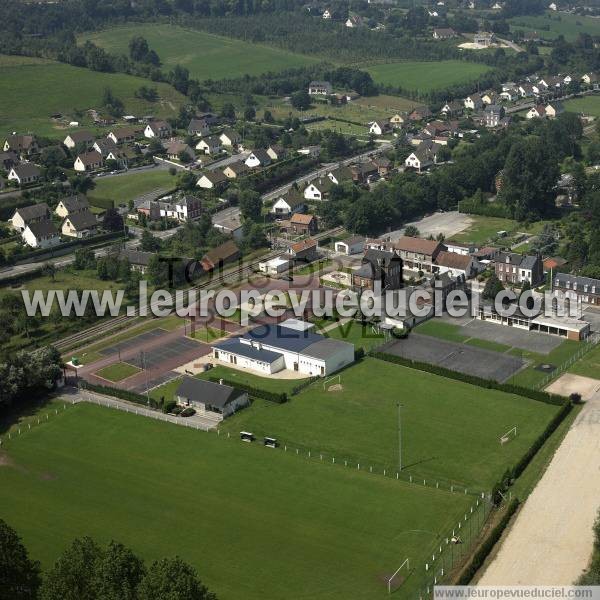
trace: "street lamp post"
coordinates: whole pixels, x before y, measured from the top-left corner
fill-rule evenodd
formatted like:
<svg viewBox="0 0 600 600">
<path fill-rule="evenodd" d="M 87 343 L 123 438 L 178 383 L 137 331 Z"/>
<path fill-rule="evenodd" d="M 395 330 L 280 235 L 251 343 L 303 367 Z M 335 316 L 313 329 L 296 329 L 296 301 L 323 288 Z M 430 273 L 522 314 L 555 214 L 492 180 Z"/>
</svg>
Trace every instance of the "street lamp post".
<svg viewBox="0 0 600 600">
<path fill-rule="evenodd" d="M 398 421 L 398 459 L 399 471 L 403 470 L 402 469 L 402 440 L 401 419 L 401 411 L 402 405 L 399 403 L 397 403 Z"/>
</svg>

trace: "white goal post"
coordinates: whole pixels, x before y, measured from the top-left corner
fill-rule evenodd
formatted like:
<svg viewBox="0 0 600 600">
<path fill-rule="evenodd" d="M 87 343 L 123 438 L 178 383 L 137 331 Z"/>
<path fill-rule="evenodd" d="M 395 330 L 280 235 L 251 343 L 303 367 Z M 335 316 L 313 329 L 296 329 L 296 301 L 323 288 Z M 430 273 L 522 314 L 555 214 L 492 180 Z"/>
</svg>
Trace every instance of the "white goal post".
<svg viewBox="0 0 600 600">
<path fill-rule="evenodd" d="M 341 375 L 339 374 L 328 379 L 323 382 L 323 389 L 325 392 L 327 384 L 337 379 L 338 384 L 341 384 Z"/>
<path fill-rule="evenodd" d="M 391 587 L 393 579 L 394 579 L 403 568 L 406 564 L 406 569 L 410 571 L 410 567 L 409 558 L 406 558 L 405 560 L 400 566 L 388 580 L 387 584 L 388 590 L 388 594 L 392 595 L 391 594 Z"/>
<path fill-rule="evenodd" d="M 517 434 L 517 426 L 514 426 L 505 433 L 499 438 L 499 440 L 501 444 L 502 445 L 509 441 L 512 434 L 513 439 Z"/>
</svg>

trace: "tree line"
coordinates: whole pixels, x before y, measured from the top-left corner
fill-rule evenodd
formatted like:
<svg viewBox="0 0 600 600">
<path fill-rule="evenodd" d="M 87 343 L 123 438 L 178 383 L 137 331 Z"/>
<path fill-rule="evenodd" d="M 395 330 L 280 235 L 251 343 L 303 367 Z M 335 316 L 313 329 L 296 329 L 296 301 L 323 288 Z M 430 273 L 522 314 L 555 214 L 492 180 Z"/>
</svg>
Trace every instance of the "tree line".
<svg viewBox="0 0 600 600">
<path fill-rule="evenodd" d="M 196 600 L 216 600 L 216 595 L 203 584 L 194 568 L 179 557 L 159 559 L 148 565 L 130 549 L 115 540 L 102 546 L 90 537 L 76 538 L 62 553 L 48 572 L 43 574 L 39 562 L 32 559 L 17 532 L 0 518 L 0 600 L 155 600 L 159 599 Z"/>
</svg>

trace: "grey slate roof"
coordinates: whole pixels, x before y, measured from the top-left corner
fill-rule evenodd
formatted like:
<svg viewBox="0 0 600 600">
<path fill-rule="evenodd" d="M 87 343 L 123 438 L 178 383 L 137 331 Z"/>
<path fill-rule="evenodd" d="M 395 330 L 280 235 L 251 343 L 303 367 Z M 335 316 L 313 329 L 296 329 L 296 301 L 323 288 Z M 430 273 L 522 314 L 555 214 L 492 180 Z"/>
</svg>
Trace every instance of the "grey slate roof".
<svg viewBox="0 0 600 600">
<path fill-rule="evenodd" d="M 37 239 L 45 236 L 54 235 L 58 235 L 58 231 L 51 220 L 44 220 L 42 221 L 29 224 L 28 225 L 29 228 Z"/>
<path fill-rule="evenodd" d="M 218 349 L 236 354 L 258 361 L 270 364 L 281 358 L 282 355 L 276 352 L 267 350 L 240 342 L 239 338 L 235 337 L 236 338 L 230 338 L 216 344 L 213 347 Z"/>
<path fill-rule="evenodd" d="M 245 393 L 241 390 L 229 386 L 191 377 L 184 377 L 183 381 L 177 389 L 175 395 L 197 402 L 221 408 L 225 407 L 229 403 Z"/>
<path fill-rule="evenodd" d="M 97 219 L 94 214 L 89 211 L 85 211 L 81 213 L 76 213 L 67 217 L 67 218 L 71 223 L 76 230 L 81 230 L 90 228 L 98 225 Z"/>
<path fill-rule="evenodd" d="M 48 218 L 49 214 L 49 206 L 45 203 L 39 203 L 33 205 L 22 207 L 16 209 L 14 214 L 19 214 L 25 222 L 32 219 L 39 219 L 40 217 L 44 217 Z"/>
<path fill-rule="evenodd" d="M 350 344 L 341 340 L 337 340 L 332 338 L 326 338 L 311 344 L 302 351 L 302 354 L 318 359 L 326 359 L 336 352 L 346 348 Z"/>
<path fill-rule="evenodd" d="M 587 277 L 580 276 L 563 273 L 555 273 L 553 284 L 566 289 L 567 282 L 572 289 L 575 283 L 578 289 L 583 290 L 586 285 L 591 289 L 593 287 L 597 293 L 600 293 L 600 280 Z"/>
</svg>

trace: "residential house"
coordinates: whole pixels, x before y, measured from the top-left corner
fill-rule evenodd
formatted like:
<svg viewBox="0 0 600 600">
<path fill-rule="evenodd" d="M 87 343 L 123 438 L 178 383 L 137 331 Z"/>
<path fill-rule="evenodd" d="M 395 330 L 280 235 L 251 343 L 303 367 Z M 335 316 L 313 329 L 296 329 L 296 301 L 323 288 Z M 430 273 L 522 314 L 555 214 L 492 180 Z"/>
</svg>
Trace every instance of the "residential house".
<svg viewBox="0 0 600 600">
<path fill-rule="evenodd" d="M 363 253 L 365 245 L 365 241 L 364 237 L 360 236 L 353 236 L 343 240 L 335 242 L 334 246 L 335 252 L 348 256 Z"/>
<path fill-rule="evenodd" d="M 586 86 L 590 87 L 595 90 L 600 89 L 600 79 L 597 74 L 593 73 L 587 73 L 582 76 L 582 81 Z"/>
<path fill-rule="evenodd" d="M 378 174 L 382 177 L 385 177 L 390 174 L 393 165 L 392 161 L 388 158 L 384 156 L 379 156 L 372 159 L 372 164 L 376 166 Z"/>
<path fill-rule="evenodd" d="M 36 249 L 44 249 L 53 247 L 60 244 L 60 235 L 51 220 L 42 220 L 44 221 L 35 222 L 28 224 L 22 234 L 22 240 L 29 246 Z"/>
<path fill-rule="evenodd" d="M 451 240 L 444 240 L 443 244 L 446 251 L 455 253 L 463 255 L 469 255 L 474 253 L 479 249 L 472 244 L 467 244 L 459 242 L 455 242 Z"/>
<path fill-rule="evenodd" d="M 214 189 L 218 187 L 223 186 L 227 180 L 227 177 L 221 172 L 216 170 L 214 171 L 208 171 L 202 174 L 198 180 L 196 185 L 201 188 L 206 189 Z"/>
<path fill-rule="evenodd" d="M 349 28 L 355 28 L 360 26 L 364 24 L 364 19 L 359 15 L 350 15 L 345 22 L 345 26 Z"/>
<path fill-rule="evenodd" d="M 242 139 L 241 135 L 235 130 L 231 129 L 226 129 L 221 133 L 219 137 L 220 141 L 223 146 L 232 147 L 239 145 L 241 143 Z"/>
<path fill-rule="evenodd" d="M 0 152 L 0 170 L 4 170 L 9 171 L 14 165 L 18 164 L 19 160 L 18 155 L 14 151 L 10 150 L 5 152 Z"/>
<path fill-rule="evenodd" d="M 140 133 L 138 129 L 131 127 L 123 127 L 114 129 L 107 134 L 108 139 L 112 140 L 116 145 L 133 142 L 137 138 Z"/>
<path fill-rule="evenodd" d="M 453 116 L 457 116 L 461 115 L 464 111 L 464 104 L 458 101 L 452 101 L 444 104 L 442 107 L 440 112 L 448 117 Z"/>
<path fill-rule="evenodd" d="M 555 118 L 564 111 L 563 105 L 559 102 L 552 102 L 545 106 L 545 111 L 546 117 L 551 118 Z"/>
<path fill-rule="evenodd" d="M 490 105 L 485 108 L 483 115 L 483 123 L 486 127 L 491 128 L 498 127 L 503 119 L 505 114 L 505 110 L 502 106 L 494 105 Z"/>
<path fill-rule="evenodd" d="M 378 120 L 371 123 L 369 129 L 369 133 L 380 136 L 390 132 L 392 128 L 390 122 L 382 120 Z"/>
<path fill-rule="evenodd" d="M 600 305 L 600 280 L 581 276 L 564 273 L 557 273 L 553 275 L 551 282 L 552 291 L 555 296 L 563 299 L 568 299 L 571 303 L 575 302 L 579 304 L 582 302 L 593 305 Z"/>
<path fill-rule="evenodd" d="M 186 222 L 199 218 L 202 212 L 202 206 L 200 198 L 191 195 L 179 194 L 169 203 L 169 214 L 162 214 L 165 209 L 161 208 L 161 216 L 163 216 L 176 219 L 181 222 Z"/>
<path fill-rule="evenodd" d="M 496 39 L 494 34 L 489 32 L 478 32 L 474 37 L 473 42 L 478 45 L 485 47 L 489 47 L 495 43 Z"/>
<path fill-rule="evenodd" d="M 96 216 L 89 211 L 86 211 L 67 216 L 64 220 L 61 227 L 62 234 L 69 237 L 82 238 L 88 237 L 96 232 L 99 225 Z"/>
<path fill-rule="evenodd" d="M 321 152 L 321 145 L 310 145 L 297 150 L 297 153 L 308 157 L 312 159 L 315 159 L 319 157 Z"/>
<path fill-rule="evenodd" d="M 495 91 L 491 90 L 483 93 L 482 92 L 481 99 L 483 104 L 486 105 L 490 105 L 494 104 L 498 101 L 499 97 L 499 96 Z"/>
<path fill-rule="evenodd" d="M 155 253 L 129 249 L 125 249 L 120 251 L 120 258 L 129 260 L 132 270 L 139 272 L 143 274 L 146 272 L 151 260 Z"/>
<path fill-rule="evenodd" d="M 306 201 L 302 194 L 293 188 L 279 196 L 273 205 L 270 212 L 278 216 L 288 216 L 292 214 L 304 212 L 306 208 Z"/>
<path fill-rule="evenodd" d="M 119 152 L 118 146 L 112 139 L 108 138 L 102 138 L 95 141 L 92 147 L 92 149 L 100 153 L 104 159 L 107 159 L 108 155 L 112 153 L 115 154 Z"/>
<path fill-rule="evenodd" d="M 75 214 L 90 211 L 90 206 L 88 200 L 84 195 L 80 194 L 69 196 L 60 200 L 54 212 L 55 214 L 64 219 L 66 217 L 71 214 Z"/>
<path fill-rule="evenodd" d="M 327 176 L 316 180 L 307 185 L 303 193 L 305 200 L 320 201 L 327 199 L 328 196 L 331 189 L 334 184 Z"/>
<path fill-rule="evenodd" d="M 243 176 L 248 173 L 249 169 L 244 162 L 239 161 L 231 163 L 223 169 L 223 174 L 229 179 L 235 179 Z"/>
<path fill-rule="evenodd" d="M 448 273 L 453 277 L 464 276 L 467 280 L 473 277 L 484 270 L 484 266 L 480 264 L 474 256 L 441 250 L 437 255 L 435 259 L 433 269 L 434 273 Z"/>
<path fill-rule="evenodd" d="M 187 130 L 189 135 L 206 136 L 210 134 L 210 126 L 207 120 L 198 118 L 191 119 Z"/>
<path fill-rule="evenodd" d="M 378 172 L 378 166 L 372 161 L 368 161 L 355 164 L 350 166 L 350 170 L 353 182 L 358 183 L 362 183 L 367 182 L 377 176 Z"/>
<path fill-rule="evenodd" d="M 81 172 L 85 172 L 94 171 L 102 168 L 103 164 L 103 159 L 101 154 L 95 150 L 92 150 L 78 155 L 74 162 L 74 170 Z"/>
<path fill-rule="evenodd" d="M 420 121 L 428 119 L 432 117 L 433 115 L 431 111 L 426 105 L 422 107 L 416 107 L 408 116 L 409 121 Z"/>
<path fill-rule="evenodd" d="M 389 120 L 389 125 L 393 128 L 398 129 L 396 128 L 401 128 L 402 126 L 405 122 L 405 117 L 398 113 L 394 114 Z"/>
<path fill-rule="evenodd" d="M 406 158 L 405 162 L 405 166 L 416 170 L 419 172 L 437 163 L 437 154 L 441 146 L 433 141 L 428 143 L 424 142 L 419 145 L 417 149 Z"/>
<path fill-rule="evenodd" d="M 513 102 L 517 101 L 520 97 L 520 93 L 518 89 L 513 88 L 508 90 L 504 91 L 499 94 L 499 99 L 503 101 L 509 102 Z"/>
<path fill-rule="evenodd" d="M 94 143 L 94 137 L 92 133 L 86 130 L 78 130 L 67 135 L 63 141 L 63 143 L 67 148 L 72 149 L 79 145 L 88 148 Z"/>
<path fill-rule="evenodd" d="M 480 110 L 483 106 L 483 101 L 480 94 L 472 94 L 464 99 L 464 108 L 471 110 Z"/>
<path fill-rule="evenodd" d="M 444 249 L 443 244 L 435 240 L 428 240 L 415 237 L 403 236 L 392 245 L 393 249 L 401 258 L 406 269 L 421 271 L 431 273 L 434 269 L 434 263 L 439 253 Z"/>
<path fill-rule="evenodd" d="M 126 146 L 122 146 L 124 147 L 118 148 L 118 147 L 114 150 L 109 151 L 104 158 L 105 160 L 105 166 L 109 166 L 109 161 L 115 162 L 118 169 L 127 169 L 129 162 L 129 160 L 135 158 L 135 153 L 130 149 Z"/>
<path fill-rule="evenodd" d="M 540 255 L 521 255 L 517 253 L 504 252 L 500 252 L 496 258 L 495 267 L 495 274 L 501 282 L 511 284 L 521 284 L 527 281 L 533 288 L 542 283 L 544 278 L 543 271 L 543 263 Z"/>
<path fill-rule="evenodd" d="M 262 149 L 257 149 L 250 153 L 250 154 L 245 161 L 246 166 L 250 168 L 264 167 L 268 166 L 272 162 L 270 157 L 266 150 Z"/>
<path fill-rule="evenodd" d="M 352 273 L 352 284 L 355 289 L 361 291 L 368 290 L 375 291 L 379 284 L 382 291 L 398 289 L 402 287 L 403 279 L 403 262 L 400 256 L 393 252 L 371 249 L 367 249 L 362 259 L 360 268 Z"/>
<path fill-rule="evenodd" d="M 164 139 L 169 138 L 172 134 L 172 129 L 169 123 L 163 120 L 157 120 L 149 122 L 144 130 L 144 136 L 149 139 L 154 138 Z"/>
<path fill-rule="evenodd" d="M 451 28 L 434 28 L 433 33 L 433 38 L 439 40 L 445 40 L 453 38 L 457 35 L 455 31 Z"/>
<path fill-rule="evenodd" d="M 317 241 L 310 238 L 308 238 L 290 245 L 287 253 L 297 262 L 311 262 L 317 258 L 318 246 Z"/>
<path fill-rule="evenodd" d="M 542 103 L 529 109 L 526 115 L 526 119 L 541 118 L 546 118 L 546 112 L 545 107 Z"/>
<path fill-rule="evenodd" d="M 22 162 L 12 167 L 8 174 L 8 181 L 16 181 L 20 186 L 35 183 L 41 178 L 41 171 L 35 164 L 28 162 Z"/>
<path fill-rule="evenodd" d="M 272 161 L 276 161 L 280 160 L 285 157 L 286 152 L 282 145 L 277 144 L 273 144 L 268 147 L 266 151 L 268 155 Z"/>
<path fill-rule="evenodd" d="M 223 384 L 221 379 L 218 383 L 192 377 L 185 376 L 175 392 L 175 401 L 179 404 L 192 407 L 201 415 L 214 420 L 218 422 L 250 404 L 248 392 Z"/>
<path fill-rule="evenodd" d="M 187 144 L 183 141 L 179 140 L 171 140 L 165 143 L 165 150 L 168 158 L 172 160 L 181 160 L 183 157 L 187 157 L 188 162 L 194 161 L 196 157 L 194 150 Z"/>
<path fill-rule="evenodd" d="M 301 235 L 314 235 L 318 230 L 317 218 L 311 214 L 293 213 L 290 219 L 289 228 L 294 234 Z"/>
<path fill-rule="evenodd" d="M 524 83 L 519 85 L 518 90 L 521 97 L 522 98 L 529 98 L 534 96 L 535 94 L 533 87 L 533 85 L 529 83 Z"/>
<path fill-rule="evenodd" d="M 6 137 L 3 146 L 3 151 L 6 152 L 11 150 L 17 154 L 22 158 L 26 158 L 39 153 L 39 145 L 36 137 L 32 135 L 22 135 L 14 134 Z"/>
<path fill-rule="evenodd" d="M 240 251 L 235 241 L 229 240 L 206 253 L 201 260 L 201 264 L 205 271 L 211 271 L 217 269 L 221 269 L 226 264 L 237 260 L 240 256 Z"/>
<path fill-rule="evenodd" d="M 308 95 L 320 95 L 324 96 L 331 95 L 332 91 L 332 84 L 327 81 L 310 81 L 308 89 Z"/>
<path fill-rule="evenodd" d="M 38 204 L 17 208 L 10 220 L 9 220 L 13 229 L 20 232 L 24 231 L 28 225 L 51 219 L 49 206 L 44 202 Z"/>
<path fill-rule="evenodd" d="M 221 138 L 216 136 L 210 136 L 201 139 L 196 146 L 196 149 L 202 151 L 204 154 L 211 155 L 220 153 L 222 150 L 222 145 Z"/>
</svg>

